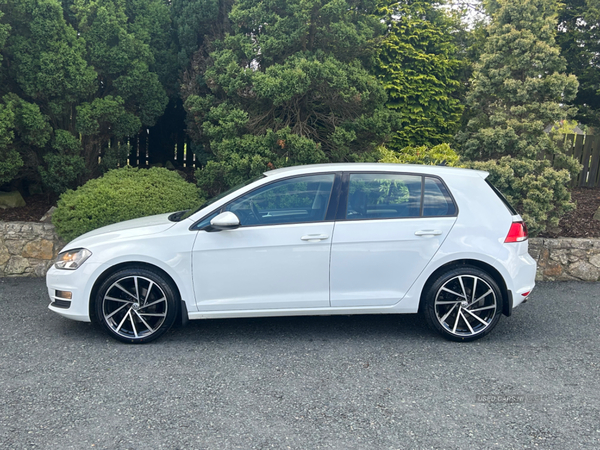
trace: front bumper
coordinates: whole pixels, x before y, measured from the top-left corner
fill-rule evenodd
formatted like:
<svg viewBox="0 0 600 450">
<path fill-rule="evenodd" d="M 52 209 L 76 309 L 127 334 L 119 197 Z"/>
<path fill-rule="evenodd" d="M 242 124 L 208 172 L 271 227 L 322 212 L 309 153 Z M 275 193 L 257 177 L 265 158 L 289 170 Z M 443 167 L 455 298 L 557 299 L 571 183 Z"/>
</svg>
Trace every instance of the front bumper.
<svg viewBox="0 0 600 450">
<path fill-rule="evenodd" d="M 75 271 L 56 269 L 53 265 L 48 271 L 46 277 L 46 283 L 50 300 L 49 309 L 69 319 L 86 322 L 91 322 L 89 307 L 89 302 L 91 287 L 87 286 L 91 276 L 96 266 L 87 262 Z M 56 291 L 71 292 L 71 299 L 65 298 L 64 293 L 62 296 Z"/>
</svg>

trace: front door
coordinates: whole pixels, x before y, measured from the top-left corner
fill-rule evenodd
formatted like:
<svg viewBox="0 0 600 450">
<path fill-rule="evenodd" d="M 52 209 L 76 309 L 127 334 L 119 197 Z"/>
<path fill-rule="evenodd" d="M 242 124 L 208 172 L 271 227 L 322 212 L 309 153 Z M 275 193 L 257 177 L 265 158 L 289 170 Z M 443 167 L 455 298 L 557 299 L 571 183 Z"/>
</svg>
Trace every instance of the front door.
<svg viewBox="0 0 600 450">
<path fill-rule="evenodd" d="M 194 287 L 199 311 L 257 310 L 329 307 L 329 261 L 334 222 L 325 220 L 335 178 L 334 174 L 300 176 L 269 183 L 241 196 L 221 209 L 235 213 L 240 220 L 241 226 L 235 230 L 213 231 L 200 230 L 194 245 L 193 258 Z"/>
</svg>

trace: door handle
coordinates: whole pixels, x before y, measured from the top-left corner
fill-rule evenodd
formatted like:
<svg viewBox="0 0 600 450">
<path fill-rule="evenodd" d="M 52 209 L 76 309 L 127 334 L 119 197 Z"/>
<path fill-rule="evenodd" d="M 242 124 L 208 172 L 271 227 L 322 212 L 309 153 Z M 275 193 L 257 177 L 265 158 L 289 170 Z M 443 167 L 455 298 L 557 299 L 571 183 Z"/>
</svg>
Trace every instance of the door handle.
<svg viewBox="0 0 600 450">
<path fill-rule="evenodd" d="M 306 241 L 313 241 L 324 240 L 329 238 L 329 236 L 324 234 L 312 234 L 308 235 L 305 235 L 301 237 L 301 240 Z"/>
<path fill-rule="evenodd" d="M 441 235 L 443 231 L 439 230 L 420 230 L 413 233 L 417 236 L 434 236 Z"/>
</svg>

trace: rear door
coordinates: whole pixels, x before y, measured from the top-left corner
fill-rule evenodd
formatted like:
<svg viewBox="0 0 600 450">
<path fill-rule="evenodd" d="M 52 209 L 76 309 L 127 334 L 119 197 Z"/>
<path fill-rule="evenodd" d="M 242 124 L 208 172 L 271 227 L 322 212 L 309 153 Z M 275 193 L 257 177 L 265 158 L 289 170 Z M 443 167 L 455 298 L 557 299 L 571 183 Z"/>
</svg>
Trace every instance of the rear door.
<svg viewBox="0 0 600 450">
<path fill-rule="evenodd" d="M 456 221 L 457 209 L 453 200 L 441 179 L 417 174 L 391 173 L 350 173 L 344 175 L 343 193 L 334 232 L 331 252 L 330 299 L 332 307 L 388 306 L 400 301 L 437 251 Z"/>
</svg>

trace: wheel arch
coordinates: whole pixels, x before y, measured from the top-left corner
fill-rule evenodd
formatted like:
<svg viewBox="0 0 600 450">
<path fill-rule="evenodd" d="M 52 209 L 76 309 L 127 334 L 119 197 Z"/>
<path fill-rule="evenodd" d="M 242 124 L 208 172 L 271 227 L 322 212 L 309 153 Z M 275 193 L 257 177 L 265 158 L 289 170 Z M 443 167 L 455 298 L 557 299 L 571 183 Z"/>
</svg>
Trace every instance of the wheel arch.
<svg viewBox="0 0 600 450">
<path fill-rule="evenodd" d="M 426 294 L 430 286 L 442 273 L 455 268 L 463 266 L 474 266 L 486 272 L 494 279 L 501 291 L 503 301 L 502 304 L 502 313 L 507 316 L 510 316 L 512 312 L 512 293 L 508 289 L 504 278 L 498 270 L 488 263 L 479 260 L 471 259 L 461 259 L 446 263 L 438 268 L 429 276 L 422 289 L 419 304 L 419 311 L 421 311 L 422 306 L 424 303 L 423 298 Z"/>
<path fill-rule="evenodd" d="M 134 267 L 148 269 L 159 273 L 170 281 L 174 287 L 181 302 L 181 306 L 179 309 L 179 315 L 176 319 L 179 323 L 183 323 L 187 322 L 187 309 L 184 304 L 185 302 L 182 298 L 180 288 L 170 274 L 163 269 L 155 265 L 145 262 L 133 261 L 129 261 L 116 264 L 108 268 L 97 277 L 90 292 L 89 305 L 89 313 L 91 321 L 96 323 L 98 319 L 95 312 L 95 305 L 96 297 L 100 288 L 106 279 L 119 270 Z"/>
</svg>

